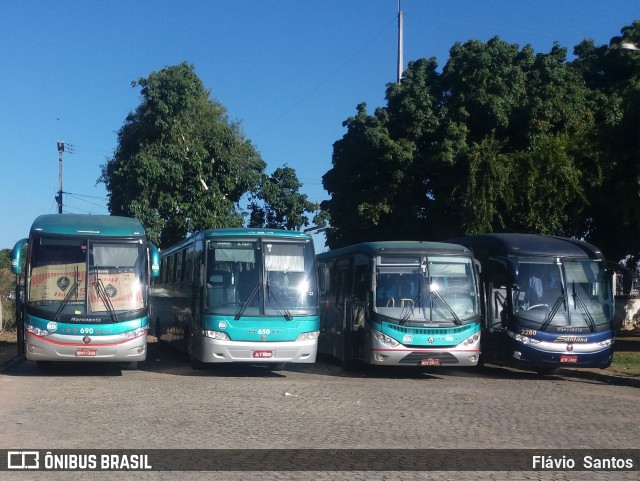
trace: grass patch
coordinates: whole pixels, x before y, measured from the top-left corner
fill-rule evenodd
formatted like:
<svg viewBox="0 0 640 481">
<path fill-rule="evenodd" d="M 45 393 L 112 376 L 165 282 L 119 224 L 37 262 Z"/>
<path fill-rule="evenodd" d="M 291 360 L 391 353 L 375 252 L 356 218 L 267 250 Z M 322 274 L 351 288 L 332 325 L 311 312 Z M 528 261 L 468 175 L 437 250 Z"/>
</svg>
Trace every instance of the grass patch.
<svg viewBox="0 0 640 481">
<path fill-rule="evenodd" d="M 620 351 L 614 353 L 613 361 L 609 369 L 612 371 L 632 376 L 640 376 L 640 352 L 634 351 Z"/>
</svg>

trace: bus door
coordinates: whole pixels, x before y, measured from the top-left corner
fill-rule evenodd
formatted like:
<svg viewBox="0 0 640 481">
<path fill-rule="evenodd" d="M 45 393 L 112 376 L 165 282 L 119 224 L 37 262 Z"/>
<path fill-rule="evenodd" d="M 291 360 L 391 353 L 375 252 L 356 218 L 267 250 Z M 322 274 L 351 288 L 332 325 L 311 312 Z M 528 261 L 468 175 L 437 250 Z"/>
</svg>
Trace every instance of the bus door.
<svg viewBox="0 0 640 481">
<path fill-rule="evenodd" d="M 352 316 L 353 318 L 352 307 L 353 302 L 352 295 L 353 279 L 352 258 L 341 259 L 336 262 L 336 282 L 337 288 L 336 307 L 339 313 L 341 323 L 335 326 L 334 336 L 332 342 L 336 357 L 348 364 L 353 358 L 353 342 L 351 334 Z"/>
<path fill-rule="evenodd" d="M 365 320 L 367 305 L 367 294 L 371 289 L 371 274 L 369 258 L 363 255 L 357 255 L 354 257 L 353 272 L 353 294 L 350 300 L 350 305 L 347 309 L 348 314 L 347 319 L 346 330 L 352 342 L 352 354 L 354 359 L 364 359 L 364 342 Z"/>
<path fill-rule="evenodd" d="M 486 311 L 484 331 L 481 341 L 483 354 L 490 354 L 486 357 L 494 357 L 491 354 L 500 356 L 506 347 L 506 332 L 508 320 L 510 316 L 510 289 L 506 286 L 490 282 L 487 291 L 487 307 Z"/>
</svg>

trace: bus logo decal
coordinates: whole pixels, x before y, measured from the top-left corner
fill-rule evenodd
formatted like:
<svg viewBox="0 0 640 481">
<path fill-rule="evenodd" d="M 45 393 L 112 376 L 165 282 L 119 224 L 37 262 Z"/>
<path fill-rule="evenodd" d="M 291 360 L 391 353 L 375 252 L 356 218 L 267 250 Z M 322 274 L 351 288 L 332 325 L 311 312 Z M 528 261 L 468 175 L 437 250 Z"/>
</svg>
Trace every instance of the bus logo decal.
<svg viewBox="0 0 640 481">
<path fill-rule="evenodd" d="M 63 291 L 65 291 L 70 285 L 70 279 L 66 276 L 62 276 L 58 278 L 57 282 L 57 286 Z"/>
<path fill-rule="evenodd" d="M 51 332 L 55 332 L 57 329 L 57 323 L 55 322 L 49 322 L 47 325 L 47 330 Z"/>
<path fill-rule="evenodd" d="M 431 344 L 435 343 L 434 342 L 434 338 L 433 337 L 429 337 L 428 339 L 428 343 Z"/>
<path fill-rule="evenodd" d="M 267 340 L 267 336 L 261 336 L 261 342 L 266 342 Z"/>
<path fill-rule="evenodd" d="M 228 326 L 227 325 L 226 321 L 222 321 L 220 322 L 219 322 L 218 326 L 220 329 L 224 329 Z"/>
<path fill-rule="evenodd" d="M 117 289 L 111 284 L 110 284 L 105 287 L 105 291 L 107 295 L 108 296 L 112 298 L 116 296 L 117 294 Z"/>
<path fill-rule="evenodd" d="M 87 336 L 84 336 L 82 340 L 84 342 L 82 343 L 89 344 L 91 342 L 91 338 Z"/>
<path fill-rule="evenodd" d="M 578 343 L 588 343 L 588 338 L 584 337 L 562 336 L 560 336 L 556 338 L 554 342 L 559 342 Z"/>
<path fill-rule="evenodd" d="M 412 336 L 408 335 L 407 335 L 403 337 L 403 342 L 404 344 L 408 344 L 412 343 L 413 339 Z"/>
</svg>

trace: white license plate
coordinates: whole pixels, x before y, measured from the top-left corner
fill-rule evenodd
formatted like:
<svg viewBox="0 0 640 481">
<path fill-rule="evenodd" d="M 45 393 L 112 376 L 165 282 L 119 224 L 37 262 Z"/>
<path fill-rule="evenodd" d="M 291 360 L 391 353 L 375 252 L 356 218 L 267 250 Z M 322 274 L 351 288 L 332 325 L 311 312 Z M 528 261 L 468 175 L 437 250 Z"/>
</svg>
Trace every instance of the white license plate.
<svg viewBox="0 0 640 481">
<path fill-rule="evenodd" d="M 78 348 L 77 350 L 76 348 L 75 356 L 78 357 L 92 357 L 96 356 L 96 349 L 82 348 Z"/>
</svg>

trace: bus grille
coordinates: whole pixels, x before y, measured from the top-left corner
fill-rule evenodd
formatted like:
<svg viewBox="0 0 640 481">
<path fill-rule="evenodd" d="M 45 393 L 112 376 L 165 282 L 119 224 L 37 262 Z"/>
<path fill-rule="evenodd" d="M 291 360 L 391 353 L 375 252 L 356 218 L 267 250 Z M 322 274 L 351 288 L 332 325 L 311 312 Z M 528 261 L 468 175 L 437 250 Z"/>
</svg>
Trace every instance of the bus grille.
<svg viewBox="0 0 640 481">
<path fill-rule="evenodd" d="M 404 334 L 425 335 L 429 335 L 433 336 L 438 335 L 442 335 L 444 331 L 442 328 L 426 328 L 408 327 L 391 324 L 387 324 L 388 328 Z M 460 333 L 468 329 L 468 325 L 463 327 L 455 328 L 446 328 L 447 335 L 455 335 Z"/>
<path fill-rule="evenodd" d="M 421 360 L 426 359 L 439 359 L 441 364 L 458 364 L 458 359 L 454 355 L 448 352 L 436 352 L 431 351 L 427 352 L 414 352 L 409 354 L 399 361 L 400 363 L 413 364 L 419 364 Z"/>
</svg>

